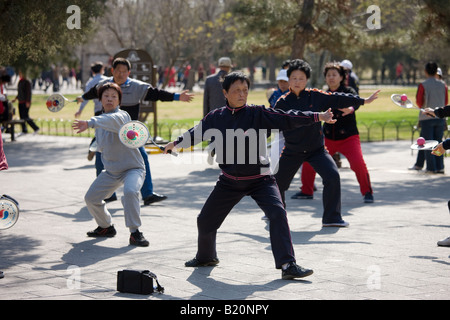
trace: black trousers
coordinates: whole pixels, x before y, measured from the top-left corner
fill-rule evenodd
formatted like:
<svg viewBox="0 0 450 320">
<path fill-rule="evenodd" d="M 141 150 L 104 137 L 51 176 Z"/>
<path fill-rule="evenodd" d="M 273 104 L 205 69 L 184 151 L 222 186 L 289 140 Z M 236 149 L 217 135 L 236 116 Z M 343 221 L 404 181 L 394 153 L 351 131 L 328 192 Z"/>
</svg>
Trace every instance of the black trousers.
<svg viewBox="0 0 450 320">
<path fill-rule="evenodd" d="M 295 258 L 290 231 L 288 224 L 286 212 L 282 202 L 277 184 L 273 176 L 265 176 L 260 178 L 249 180 L 234 180 L 221 175 L 197 218 L 198 234 L 198 251 L 196 257 L 199 261 L 204 262 L 210 261 L 217 257 L 216 246 L 216 239 L 217 231 L 233 207 L 245 196 L 251 196 L 269 219 L 270 223 L 269 231 L 272 251 L 275 261 L 275 268 L 280 269 L 283 264 L 294 261 L 295 263 Z"/>
<path fill-rule="evenodd" d="M 279 187 L 284 205 L 286 205 L 285 197 L 285 193 L 288 189 L 293 179 L 303 162 L 307 161 L 323 179 L 323 204 L 324 210 L 322 219 L 322 223 L 334 223 L 342 221 L 341 212 L 341 189 L 339 172 L 335 162 L 329 154 L 323 147 L 313 152 L 293 152 L 285 147 L 280 158 L 278 170 L 275 176 Z"/>
<path fill-rule="evenodd" d="M 39 130 L 39 128 L 29 116 L 29 108 L 27 108 L 25 103 L 19 103 L 19 113 L 20 119 L 22 119 L 26 121 L 26 123 L 23 123 L 22 126 L 22 131 L 23 133 L 27 133 L 28 131 L 26 125 L 27 122 L 32 128 L 35 131 Z"/>
</svg>

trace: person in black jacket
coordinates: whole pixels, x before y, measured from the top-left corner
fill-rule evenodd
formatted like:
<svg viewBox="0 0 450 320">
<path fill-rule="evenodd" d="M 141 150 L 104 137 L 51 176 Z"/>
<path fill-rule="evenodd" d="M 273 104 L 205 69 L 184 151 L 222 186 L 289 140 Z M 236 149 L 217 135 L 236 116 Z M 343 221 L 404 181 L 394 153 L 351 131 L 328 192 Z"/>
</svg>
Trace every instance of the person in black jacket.
<svg viewBox="0 0 450 320">
<path fill-rule="evenodd" d="M 28 133 L 27 124 L 28 123 L 34 131 L 35 135 L 39 132 L 39 128 L 30 117 L 29 113 L 31 105 L 32 95 L 32 86 L 31 81 L 27 79 L 25 74 L 23 71 L 19 71 L 19 75 L 20 79 L 18 83 L 17 93 L 17 97 L 11 101 L 14 103 L 17 99 L 18 101 L 20 119 L 26 120 L 22 125 L 22 133 L 24 134 Z"/>
<path fill-rule="evenodd" d="M 233 207 L 245 196 L 251 196 L 263 211 L 270 221 L 269 227 L 271 246 L 277 269 L 282 269 L 282 279 L 291 279 L 309 276 L 314 271 L 298 266 L 295 262 L 295 258 L 286 214 L 276 182 L 270 171 L 270 164 L 265 153 L 267 136 L 270 130 L 280 129 L 284 130 L 312 124 L 322 121 L 333 121 L 331 109 L 323 113 L 316 112 L 284 111 L 247 104 L 247 99 L 250 82 L 248 77 L 241 72 L 232 72 L 225 77 L 223 84 L 223 91 L 227 100 L 227 106 L 212 111 L 203 118 L 200 123 L 186 132 L 175 141 L 168 144 L 165 148 L 166 153 L 176 147 L 186 148 L 211 138 L 216 151 L 216 159 L 222 171 L 215 187 L 208 198 L 197 218 L 198 236 L 198 250 L 195 258 L 185 263 L 186 267 L 212 266 L 219 263 L 216 250 L 216 239 L 217 231 Z"/>
<path fill-rule="evenodd" d="M 285 147 L 280 158 L 278 171 L 275 176 L 285 205 L 285 192 L 289 189 L 290 183 L 304 161 L 307 161 L 322 178 L 324 187 L 323 192 L 323 199 L 324 211 L 322 219 L 322 227 L 346 227 L 350 225 L 341 218 L 341 197 L 340 176 L 336 164 L 324 147 L 324 136 L 321 122 L 308 127 L 301 127 L 283 132 L 285 139 Z M 319 112 L 332 108 L 336 109 L 350 107 L 357 107 L 366 103 L 370 103 L 378 97 L 379 90 L 366 99 L 356 96 L 339 92 L 329 93 L 316 89 L 305 89 L 311 73 L 311 68 L 307 62 L 299 59 L 292 60 L 287 72 L 290 86 L 290 92 L 280 98 L 275 107 L 284 110 L 314 111 Z"/>
<path fill-rule="evenodd" d="M 437 117 L 442 118 L 449 117 L 450 115 L 450 105 L 447 106 L 435 109 L 430 108 L 426 108 L 424 111 L 425 114 L 432 117 Z M 445 152 L 445 151 L 450 149 L 450 139 L 447 139 L 440 143 L 433 149 L 432 154 L 436 156 L 442 156 Z M 450 246 L 450 237 L 446 237 L 448 238 L 438 241 L 437 244 L 439 246 L 446 246 L 446 247 Z M 448 207 L 450 212 L 450 199 L 448 202 Z"/>
<path fill-rule="evenodd" d="M 340 109 L 334 111 L 334 118 L 337 119 L 336 125 L 324 124 L 323 127 L 325 138 L 325 145 L 332 158 L 338 151 L 345 156 L 350 164 L 350 168 L 355 172 L 365 204 L 374 202 L 372 188 L 369 173 L 363 157 L 358 129 L 356 120 L 355 111 L 359 109 L 359 106 L 346 108 Z M 349 93 L 356 96 L 356 91 L 351 87 L 345 86 L 346 70 L 336 62 L 330 62 L 325 65 L 324 72 L 325 80 L 328 86 L 328 92 L 338 92 Z M 304 162 L 301 175 L 302 182 L 302 186 L 300 194 L 308 195 L 312 195 L 314 191 L 314 181 L 316 173 L 308 162 Z"/>
</svg>

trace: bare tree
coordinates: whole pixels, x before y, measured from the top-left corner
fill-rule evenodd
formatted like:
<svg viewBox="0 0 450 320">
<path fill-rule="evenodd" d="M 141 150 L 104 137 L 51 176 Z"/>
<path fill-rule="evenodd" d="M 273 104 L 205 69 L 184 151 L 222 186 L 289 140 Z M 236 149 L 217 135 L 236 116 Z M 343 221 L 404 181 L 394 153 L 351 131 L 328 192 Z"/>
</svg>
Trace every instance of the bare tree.
<svg viewBox="0 0 450 320">
<path fill-rule="evenodd" d="M 105 49 L 109 52 L 118 48 L 135 48 L 144 49 L 151 54 L 155 62 L 170 69 L 175 66 L 183 65 L 189 62 L 193 65 L 192 72 L 196 70 L 199 63 L 205 61 L 211 61 L 217 51 L 229 51 L 232 45 L 233 37 L 228 35 L 233 33 L 232 15 L 225 12 L 226 5 L 234 0 L 215 1 L 203 0 L 152 0 L 151 2 L 142 0 L 109 0 L 107 8 L 108 12 L 100 23 L 98 39 L 103 42 Z M 192 88 L 193 82 L 191 77 L 189 88 Z M 163 84 L 167 85 L 167 78 Z"/>
</svg>

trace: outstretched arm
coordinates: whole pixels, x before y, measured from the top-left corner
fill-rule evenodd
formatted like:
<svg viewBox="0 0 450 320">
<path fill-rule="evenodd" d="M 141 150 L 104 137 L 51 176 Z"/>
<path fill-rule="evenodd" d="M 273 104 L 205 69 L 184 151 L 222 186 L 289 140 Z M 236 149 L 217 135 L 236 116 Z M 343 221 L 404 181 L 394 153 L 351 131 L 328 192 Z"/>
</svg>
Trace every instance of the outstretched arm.
<svg viewBox="0 0 450 320">
<path fill-rule="evenodd" d="M 72 128 L 75 130 L 79 130 L 75 133 L 81 133 L 88 129 L 88 122 L 84 120 L 75 120 L 73 124 L 72 123 Z"/>
<path fill-rule="evenodd" d="M 188 90 L 183 91 L 180 95 L 180 101 L 189 102 L 193 100 L 194 96 L 194 94 L 190 94 Z"/>
<path fill-rule="evenodd" d="M 378 90 L 374 92 L 370 97 L 365 99 L 365 104 L 369 104 L 378 98 L 378 95 L 381 90 Z"/>
</svg>

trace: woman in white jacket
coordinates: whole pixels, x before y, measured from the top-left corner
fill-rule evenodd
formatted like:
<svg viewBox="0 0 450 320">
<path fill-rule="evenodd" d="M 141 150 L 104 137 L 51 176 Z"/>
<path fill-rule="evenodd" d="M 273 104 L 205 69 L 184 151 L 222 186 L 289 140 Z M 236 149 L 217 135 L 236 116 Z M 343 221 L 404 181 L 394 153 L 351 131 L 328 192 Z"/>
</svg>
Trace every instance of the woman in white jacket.
<svg viewBox="0 0 450 320">
<path fill-rule="evenodd" d="M 89 128 L 94 128 L 99 150 L 101 152 L 104 169 L 91 185 L 85 196 L 87 208 L 98 224 L 98 228 L 87 233 L 89 237 L 113 237 L 116 233 L 111 216 L 103 200 L 111 196 L 118 187 L 124 185 L 123 191 L 122 202 L 124 209 L 125 224 L 130 230 L 130 245 L 146 246 L 150 245 L 138 229 L 141 225 L 139 198 L 139 193 L 144 181 L 145 173 L 144 161 L 138 149 L 131 149 L 122 144 L 119 139 L 119 130 L 123 125 L 131 120 L 130 115 L 119 108 L 122 96 L 122 92 L 119 86 L 114 83 L 106 83 L 99 88 L 98 95 L 104 109 L 104 113 L 98 116 L 94 116 L 90 120 L 84 121 L 75 120 L 73 127 L 79 134 Z"/>
</svg>

